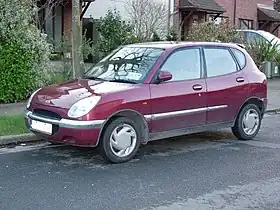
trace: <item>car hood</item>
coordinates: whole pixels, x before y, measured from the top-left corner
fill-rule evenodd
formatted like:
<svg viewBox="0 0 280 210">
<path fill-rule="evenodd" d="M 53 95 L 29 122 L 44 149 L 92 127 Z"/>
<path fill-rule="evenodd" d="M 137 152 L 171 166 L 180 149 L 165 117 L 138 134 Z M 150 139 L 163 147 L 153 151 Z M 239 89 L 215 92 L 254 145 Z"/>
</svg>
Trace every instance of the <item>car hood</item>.
<svg viewBox="0 0 280 210">
<path fill-rule="evenodd" d="M 133 88 L 134 84 L 122 83 L 102 81 L 89 80 L 85 79 L 75 80 L 63 83 L 53 85 L 43 88 L 35 94 L 33 99 L 33 103 L 50 106 L 69 109 L 73 104 L 80 100 L 90 96 L 97 95 L 101 96 L 107 94 L 121 91 Z"/>
</svg>

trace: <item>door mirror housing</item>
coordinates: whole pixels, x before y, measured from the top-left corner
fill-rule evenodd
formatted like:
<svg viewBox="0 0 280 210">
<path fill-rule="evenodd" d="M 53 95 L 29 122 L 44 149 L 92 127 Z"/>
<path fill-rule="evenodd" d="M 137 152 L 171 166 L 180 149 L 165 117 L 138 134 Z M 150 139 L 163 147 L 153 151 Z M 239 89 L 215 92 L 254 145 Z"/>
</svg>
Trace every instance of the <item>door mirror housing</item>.
<svg viewBox="0 0 280 210">
<path fill-rule="evenodd" d="M 160 71 L 158 78 L 159 83 L 160 82 L 163 82 L 168 81 L 172 79 L 172 74 L 168 71 Z"/>
</svg>

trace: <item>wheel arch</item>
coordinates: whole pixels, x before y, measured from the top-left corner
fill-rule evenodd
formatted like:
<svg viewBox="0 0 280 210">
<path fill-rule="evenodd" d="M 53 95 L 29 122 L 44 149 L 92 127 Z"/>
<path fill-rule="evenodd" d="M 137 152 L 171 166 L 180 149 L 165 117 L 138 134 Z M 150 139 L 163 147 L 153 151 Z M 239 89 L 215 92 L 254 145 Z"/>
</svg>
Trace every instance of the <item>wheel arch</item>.
<svg viewBox="0 0 280 210">
<path fill-rule="evenodd" d="M 126 117 L 132 120 L 136 120 L 136 124 L 139 125 L 139 128 L 141 132 L 141 143 L 147 143 L 149 139 L 149 128 L 148 123 L 146 119 L 142 114 L 137 111 L 130 109 L 122 109 L 124 110 L 120 110 L 112 114 L 103 124 L 100 130 L 100 132 L 97 141 L 96 146 L 99 145 L 101 139 L 107 126 L 115 119 L 119 117 Z"/>
<path fill-rule="evenodd" d="M 238 117 L 238 116 L 243 108 L 247 105 L 249 104 L 253 104 L 257 106 L 260 110 L 262 117 L 263 117 L 265 111 L 265 107 L 264 102 L 261 98 L 257 97 L 251 97 L 247 99 L 242 105 L 239 109 L 235 117 L 234 122 L 236 122 L 236 121 Z"/>
</svg>

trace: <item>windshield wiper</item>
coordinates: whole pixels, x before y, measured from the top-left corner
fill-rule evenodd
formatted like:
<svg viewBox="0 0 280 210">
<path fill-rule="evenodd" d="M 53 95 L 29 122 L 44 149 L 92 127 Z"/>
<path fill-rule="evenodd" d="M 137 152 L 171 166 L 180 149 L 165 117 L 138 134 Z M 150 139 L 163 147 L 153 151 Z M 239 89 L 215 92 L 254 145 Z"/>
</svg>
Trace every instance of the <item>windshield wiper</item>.
<svg viewBox="0 0 280 210">
<path fill-rule="evenodd" d="M 114 79 L 112 80 L 108 80 L 111 82 L 119 82 L 124 83 L 137 84 L 137 82 L 129 80 L 119 79 Z"/>
<path fill-rule="evenodd" d="M 108 81 L 106 80 L 98 77 L 92 76 L 86 76 L 83 78 L 93 80 Z"/>
</svg>

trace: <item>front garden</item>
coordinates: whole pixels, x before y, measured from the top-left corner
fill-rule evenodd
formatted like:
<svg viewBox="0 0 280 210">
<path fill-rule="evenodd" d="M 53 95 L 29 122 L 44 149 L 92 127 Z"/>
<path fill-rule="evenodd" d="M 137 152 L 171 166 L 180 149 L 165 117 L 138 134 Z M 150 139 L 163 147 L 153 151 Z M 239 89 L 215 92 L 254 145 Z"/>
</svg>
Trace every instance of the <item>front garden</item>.
<svg viewBox="0 0 280 210">
<path fill-rule="evenodd" d="M 40 32 L 35 24 L 34 14 L 36 13 L 36 7 L 26 0 L 21 3 L 15 0 L 9 1 L 0 0 L 0 5 L 1 9 L 0 14 L 0 74 L 1 81 L 0 86 L 0 103 L 12 103 L 26 100 L 34 90 L 43 86 L 71 79 L 72 77 L 71 60 L 64 55 L 68 52 L 71 52 L 71 42 L 65 38 L 61 42 L 61 55 L 52 55 L 52 46 L 47 41 L 46 35 Z M 109 11 L 106 15 L 97 22 L 97 29 L 100 35 L 98 41 L 89 40 L 84 37 L 83 42 L 83 58 L 86 59 L 90 56 L 96 62 L 121 45 L 139 42 L 150 41 L 171 40 L 176 41 L 179 37 L 174 29 L 167 38 L 163 33 L 158 34 L 156 30 L 146 34 L 153 34 L 151 37 L 147 36 L 140 36 L 132 25 L 122 21 L 121 17 L 117 11 Z M 213 23 L 201 23 L 193 26 L 192 31 L 184 39 L 188 41 L 214 41 L 231 42 L 233 38 L 238 39 L 235 35 L 235 29 L 225 24 L 217 25 Z M 267 60 L 279 62 L 280 57 L 276 51 L 277 46 L 268 46 L 263 42 L 260 48 L 252 45 L 246 48 L 251 54 L 258 65 Z M 52 60 L 61 60 L 62 65 L 58 66 Z"/>
<path fill-rule="evenodd" d="M 28 0 L 24 0 L 20 2 L 15 0 L 8 1 L 0 0 L 0 76 L 1 80 L 0 87 L 0 103 L 14 103 L 27 100 L 31 93 L 38 88 L 44 86 L 68 80 L 72 78 L 71 60 L 65 56 L 67 52 L 71 51 L 71 43 L 68 39 L 61 40 L 61 54 L 52 54 L 53 48 L 47 41 L 47 37 L 36 27 L 34 16 L 36 9 Z M 161 33 L 159 34 L 155 31 L 151 31 L 152 36 L 141 36 L 135 32 L 133 25 L 123 22 L 117 11 L 109 11 L 106 15 L 97 22 L 97 29 L 101 38 L 97 41 L 89 40 L 84 37 L 83 42 L 83 58 L 86 59 L 90 56 L 96 62 L 121 45 L 147 41 L 159 41 L 163 40 L 172 41 L 177 41 L 179 37 L 175 30 L 171 29 L 170 35 L 166 36 Z M 226 24 L 216 25 L 213 23 L 204 23 L 194 25 L 188 36 L 183 39 L 187 41 L 213 41 L 230 42 L 235 41 L 242 43 L 241 38 L 237 36 L 234 28 Z M 245 46 L 259 67 L 266 61 L 272 61 L 278 64 L 280 63 L 280 55 L 277 50 L 278 46 L 265 43 L 256 43 Z M 0 136 L 27 132 L 24 126 L 23 116 L 19 115 L 14 116 L 1 116 L 0 125 Z M 57 66 L 53 60 L 58 61 L 63 64 Z"/>
</svg>

